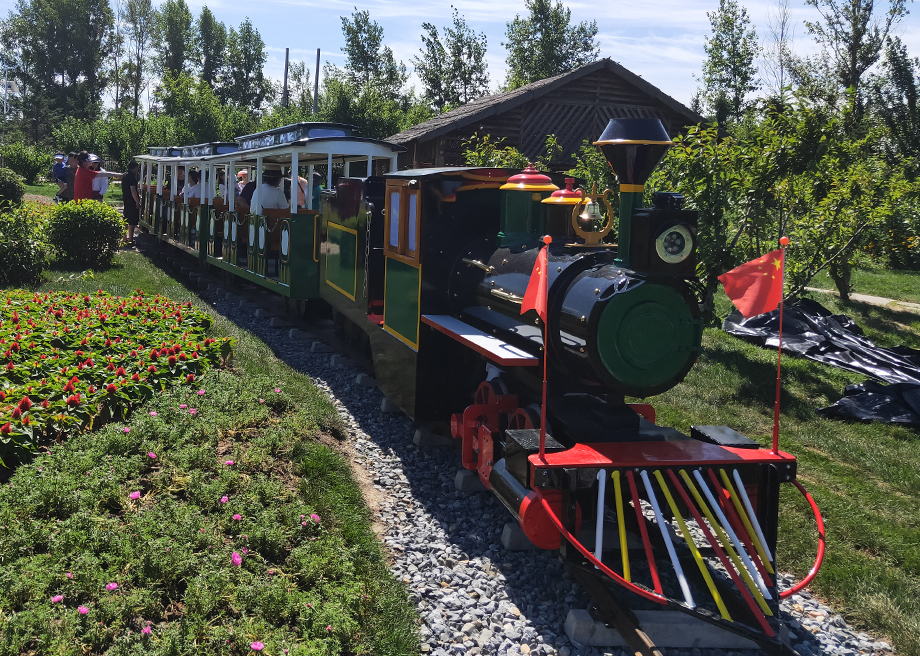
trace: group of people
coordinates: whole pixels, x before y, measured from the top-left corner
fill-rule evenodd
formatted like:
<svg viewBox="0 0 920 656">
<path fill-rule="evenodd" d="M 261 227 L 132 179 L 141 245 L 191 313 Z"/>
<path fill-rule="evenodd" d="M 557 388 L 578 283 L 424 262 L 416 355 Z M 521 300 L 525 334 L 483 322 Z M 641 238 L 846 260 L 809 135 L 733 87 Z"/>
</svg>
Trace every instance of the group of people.
<svg viewBox="0 0 920 656">
<path fill-rule="evenodd" d="M 66 155 L 59 153 L 55 155 L 55 163 L 52 168 L 52 173 L 59 188 L 55 201 L 60 202 L 87 200 L 103 201 L 111 178 L 121 178 L 124 206 L 123 214 L 128 224 L 128 243 L 133 244 L 136 228 L 139 223 L 139 212 L 140 204 L 138 188 L 139 183 L 137 162 L 131 162 L 126 173 L 109 172 L 102 168 L 102 160 L 98 155 L 83 151 L 79 153 L 71 152 Z"/>
</svg>

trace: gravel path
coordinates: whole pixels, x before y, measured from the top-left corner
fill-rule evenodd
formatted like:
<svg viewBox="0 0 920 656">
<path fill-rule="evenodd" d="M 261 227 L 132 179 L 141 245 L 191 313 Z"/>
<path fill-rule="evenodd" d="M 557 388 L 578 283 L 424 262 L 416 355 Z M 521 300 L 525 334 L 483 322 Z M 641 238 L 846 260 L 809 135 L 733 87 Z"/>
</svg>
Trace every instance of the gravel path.
<svg viewBox="0 0 920 656">
<path fill-rule="evenodd" d="M 406 416 L 380 412 L 381 392 L 356 384 L 357 369 L 346 363 L 330 364 L 331 354 L 310 353 L 304 342 L 288 340 L 287 329 L 272 328 L 251 309 L 240 309 L 238 299 L 230 301 L 212 292 L 200 292 L 216 311 L 262 338 L 282 360 L 310 377 L 316 385 L 327 392 L 347 423 L 357 465 L 366 469 L 382 497 L 376 517 L 385 530 L 384 541 L 392 557 L 391 572 L 406 584 L 421 619 L 422 652 L 431 656 L 518 654 L 573 656 L 630 656 L 626 651 L 597 649 L 572 643 L 564 634 L 564 621 L 570 609 L 587 608 L 588 597 L 564 572 L 555 554 L 547 552 L 508 552 L 500 546 L 501 531 L 511 515 L 489 493 L 460 494 L 452 482 L 460 464 L 458 448 L 417 449 L 412 442 L 414 426 Z M 804 593 L 783 602 L 782 607 L 795 649 L 803 656 L 830 654 L 841 656 L 891 653 L 891 646 L 848 627 L 842 617 Z M 730 652 L 715 649 L 665 650 L 668 656 L 727 656 Z M 738 656 L 755 656 L 763 652 L 741 650 Z"/>
</svg>

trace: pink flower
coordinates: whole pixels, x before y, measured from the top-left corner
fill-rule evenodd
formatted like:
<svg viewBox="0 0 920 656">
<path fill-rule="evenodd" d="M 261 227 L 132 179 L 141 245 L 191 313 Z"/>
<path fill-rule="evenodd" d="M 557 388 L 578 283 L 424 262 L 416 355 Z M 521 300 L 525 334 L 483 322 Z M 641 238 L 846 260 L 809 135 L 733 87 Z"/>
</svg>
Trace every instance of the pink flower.
<svg viewBox="0 0 920 656">
<path fill-rule="evenodd" d="M 180 404 L 179 408 L 182 409 L 186 409 L 188 406 L 185 404 Z"/>
<path fill-rule="evenodd" d="M 135 491 L 130 493 L 129 498 L 133 500 L 135 500 L 139 499 L 141 495 L 140 491 Z"/>
<path fill-rule="evenodd" d="M 243 554 L 248 554 L 248 548 L 243 547 L 242 550 Z"/>
<path fill-rule="evenodd" d="M 157 412 L 156 411 L 152 411 L 148 414 L 151 414 L 149 415 L 155 417 L 157 416 Z"/>
<path fill-rule="evenodd" d="M 151 627 L 149 626 L 144 626 L 141 631 L 143 635 L 150 635 L 151 633 Z"/>
<path fill-rule="evenodd" d="M 58 603 L 64 599 L 63 595 L 56 595 L 51 598 L 51 602 L 54 603 Z"/>
<path fill-rule="evenodd" d="M 205 390 L 202 389 L 197 392 L 198 395 L 200 396 L 205 394 Z"/>
<path fill-rule="evenodd" d="M 80 605 L 77 610 L 79 614 L 84 615 L 88 614 L 89 610 L 87 607 Z"/>
<path fill-rule="evenodd" d="M 232 518 L 237 521 L 240 521 L 242 518 L 240 514 L 234 514 Z"/>
<path fill-rule="evenodd" d="M 276 393 L 280 393 L 280 388 L 275 388 L 274 391 Z"/>
<path fill-rule="evenodd" d="M 261 642 L 258 641 L 251 643 L 251 649 L 255 651 L 262 651 L 264 648 L 264 644 Z"/>
<path fill-rule="evenodd" d="M 302 522 L 301 523 L 302 527 L 306 527 L 306 525 L 307 525 L 305 521 L 304 521 Z"/>
<path fill-rule="evenodd" d="M 228 501 L 228 497 L 226 496 L 222 496 L 224 497 L 221 497 L 220 501 L 222 504 L 226 504 Z"/>
<path fill-rule="evenodd" d="M 326 629 L 327 633 L 328 631 L 332 631 L 332 627 L 331 625 L 327 625 Z"/>
<path fill-rule="evenodd" d="M 234 551 L 231 557 L 231 561 L 232 565 L 236 567 L 240 567 L 242 562 L 242 556 L 238 553 Z"/>
<path fill-rule="evenodd" d="M 200 530 L 201 533 L 204 533 L 205 531 L 204 527 L 203 529 L 202 527 Z"/>
<path fill-rule="evenodd" d="M 126 434 L 130 432 L 130 428 L 128 427 L 124 427 L 123 430 L 124 433 Z"/>
<path fill-rule="evenodd" d="M 264 403 L 264 399 L 261 399 L 260 397 L 259 402 L 261 404 L 263 404 Z"/>
<path fill-rule="evenodd" d="M 118 584 L 114 582 L 110 582 L 112 583 L 108 583 L 105 587 L 107 591 L 113 591 L 117 589 L 118 588 Z"/>
<path fill-rule="evenodd" d="M 189 411 L 190 414 L 194 416 L 198 415 L 197 414 L 197 409 L 195 408 L 191 408 Z"/>
<path fill-rule="evenodd" d="M 70 572 L 66 572 L 65 576 L 69 579 L 73 579 L 73 574 Z"/>
<path fill-rule="evenodd" d="M 319 523 L 320 521 L 320 517 L 316 514 L 311 512 L 310 517 L 315 523 Z"/>
<path fill-rule="evenodd" d="M 148 452 L 147 454 L 149 458 L 154 459 L 158 458 L 157 457 L 157 455 L 153 452 Z"/>
<path fill-rule="evenodd" d="M 232 460 L 227 460 L 223 463 L 227 466 L 232 466 L 234 463 L 234 461 Z"/>
</svg>

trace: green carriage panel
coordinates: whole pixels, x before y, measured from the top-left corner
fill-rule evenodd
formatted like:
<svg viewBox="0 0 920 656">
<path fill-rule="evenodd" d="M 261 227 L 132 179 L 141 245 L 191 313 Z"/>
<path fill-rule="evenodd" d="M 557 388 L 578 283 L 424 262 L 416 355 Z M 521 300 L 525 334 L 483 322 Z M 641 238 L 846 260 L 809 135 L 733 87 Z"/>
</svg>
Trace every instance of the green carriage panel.
<svg viewBox="0 0 920 656">
<path fill-rule="evenodd" d="M 355 230 L 330 221 L 328 225 L 327 243 L 326 248 L 325 283 L 351 300 L 355 301 L 356 291 L 357 269 L 357 248 L 358 236 Z"/>
<path fill-rule="evenodd" d="M 292 298 L 319 298 L 320 259 L 318 255 L 317 230 L 320 219 L 317 211 L 304 211 L 287 219 L 282 220 L 280 228 L 279 282 L 290 286 Z"/>
<path fill-rule="evenodd" d="M 421 269 L 415 266 L 391 257 L 386 257 L 386 264 L 384 299 L 384 329 L 412 348 L 418 351 L 418 343 L 420 312 Z"/>
</svg>

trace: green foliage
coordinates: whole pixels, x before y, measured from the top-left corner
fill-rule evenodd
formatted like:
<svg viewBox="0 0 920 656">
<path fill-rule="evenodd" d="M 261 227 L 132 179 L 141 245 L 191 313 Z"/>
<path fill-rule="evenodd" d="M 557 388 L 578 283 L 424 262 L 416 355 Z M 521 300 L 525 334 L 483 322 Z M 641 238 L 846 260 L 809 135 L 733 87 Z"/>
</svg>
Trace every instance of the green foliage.
<svg viewBox="0 0 920 656">
<path fill-rule="evenodd" d="M 739 121 L 747 106 L 746 96 L 759 88 L 755 60 L 760 52 L 756 33 L 751 24 L 746 8 L 738 4 L 736 0 L 720 0 L 718 10 L 707 13 L 711 28 L 711 36 L 706 38 L 704 48 L 706 56 L 702 66 L 702 81 L 704 86 L 700 93 L 700 97 L 711 116 L 720 124 L 728 120 Z"/>
<path fill-rule="evenodd" d="M 50 153 L 38 147 L 30 146 L 18 141 L 5 146 L 1 149 L 4 165 L 22 177 L 26 184 L 33 185 L 37 183 L 41 176 L 49 176 L 52 163 L 52 157 Z"/>
<path fill-rule="evenodd" d="M 599 46 L 596 38 L 598 30 L 596 21 L 584 21 L 574 26 L 570 25 L 571 10 L 558 1 L 554 4 L 549 0 L 524 0 L 529 14 L 523 18 L 518 14 L 506 27 L 506 41 L 502 45 L 509 51 L 506 60 L 508 68 L 506 83 L 507 88 L 512 89 L 569 71 L 596 60 L 599 54 Z"/>
<path fill-rule="evenodd" d="M 505 138 L 494 139 L 488 134 L 481 137 L 475 132 L 469 139 L 463 142 L 465 163 L 469 166 L 476 166 L 517 169 L 524 169 L 529 162 L 525 155 L 512 146 L 502 146 Z"/>
<path fill-rule="evenodd" d="M 443 40 L 439 35 L 437 28 L 431 23 L 423 23 L 422 46 L 419 56 L 413 57 L 412 61 L 423 85 L 425 98 L 436 112 L 459 106 L 488 93 L 489 79 L 485 59 L 487 40 L 484 33 L 476 34 L 459 14 L 457 9 L 453 7 L 453 27 L 445 27 Z"/>
<path fill-rule="evenodd" d="M 50 213 L 48 227 L 48 240 L 62 261 L 81 268 L 99 268 L 111 265 L 125 229 L 124 219 L 117 211 L 102 202 L 90 200 L 81 200 L 55 206 Z"/>
<path fill-rule="evenodd" d="M 890 159 L 915 158 L 920 157 L 920 107 L 917 102 L 920 97 L 920 62 L 915 58 L 909 57 L 906 47 L 900 39 L 896 37 L 887 41 L 884 63 L 884 75 L 873 80 L 871 92 L 874 113 L 888 129 L 890 140 L 883 140 L 880 145 L 887 148 Z M 916 160 L 910 163 L 916 171 Z"/>
<path fill-rule="evenodd" d="M 0 286 L 30 284 L 37 283 L 47 263 L 49 249 L 44 233 L 47 220 L 47 206 L 36 204 L 27 205 L 0 212 Z"/>
<path fill-rule="evenodd" d="M 227 30 L 223 23 L 219 22 L 205 4 L 202 9 L 196 24 L 195 37 L 195 51 L 196 67 L 200 74 L 202 80 L 213 87 L 217 82 L 219 73 L 225 65 L 227 40 Z"/>
<path fill-rule="evenodd" d="M 240 25 L 238 30 L 231 28 L 227 37 L 226 58 L 227 64 L 220 78 L 220 87 L 219 92 L 223 100 L 247 111 L 252 115 L 259 111 L 272 90 L 270 81 L 265 77 L 263 69 L 267 58 L 264 41 L 247 17 Z"/>
<path fill-rule="evenodd" d="M 21 177 L 9 168 L 0 168 L 0 203 L 5 203 L 9 205 L 16 206 L 20 205 L 25 193 L 25 189 Z"/>
<path fill-rule="evenodd" d="M 406 70 L 402 62 L 397 63 L 391 48 L 383 45 L 383 27 L 370 19 L 368 10 L 359 11 L 356 9 L 350 17 L 340 16 L 345 44 L 342 50 L 346 57 L 345 70 L 348 82 L 356 89 L 364 90 L 373 85 L 385 99 L 397 99 L 406 80 Z"/>
<path fill-rule="evenodd" d="M 141 99 L 145 79 L 149 78 L 148 54 L 156 35 L 159 16 L 157 11 L 152 5 L 151 0 L 124 0 L 124 30 L 127 41 L 127 59 L 125 80 L 128 90 L 123 107 L 130 108 L 135 119 L 140 115 Z"/>
<path fill-rule="evenodd" d="M 619 184 L 615 175 L 608 162 L 599 149 L 586 138 L 575 155 L 576 165 L 566 173 L 571 176 L 585 181 L 586 187 L 590 190 L 595 183 L 599 191 L 607 189 L 617 191 Z"/>
<path fill-rule="evenodd" d="M 189 66 L 194 47 L 194 39 L 192 29 L 192 15 L 185 0 L 165 0 L 159 9 L 157 27 L 158 66 L 161 73 L 175 76 L 189 70 Z"/>
</svg>

